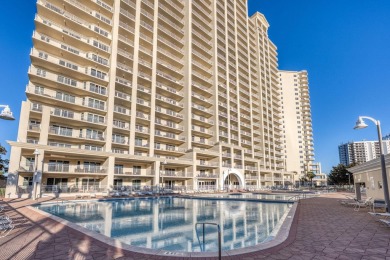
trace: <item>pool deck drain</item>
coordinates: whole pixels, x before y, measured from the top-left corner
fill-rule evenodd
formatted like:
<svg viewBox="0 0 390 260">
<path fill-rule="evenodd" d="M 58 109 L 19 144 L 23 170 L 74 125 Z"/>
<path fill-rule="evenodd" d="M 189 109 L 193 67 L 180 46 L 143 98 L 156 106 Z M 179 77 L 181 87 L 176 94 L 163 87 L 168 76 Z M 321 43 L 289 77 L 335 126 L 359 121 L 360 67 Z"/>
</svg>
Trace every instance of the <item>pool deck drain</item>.
<svg viewBox="0 0 390 260">
<path fill-rule="evenodd" d="M 256 259 L 390 259 L 390 230 L 367 214 L 368 209 L 362 209 L 358 212 L 354 212 L 352 208 L 344 207 L 337 201 L 345 197 L 340 193 L 323 195 L 319 197 L 303 200 L 299 204 L 294 218 L 287 216 L 292 222 L 291 228 L 285 241 L 278 245 L 262 250 L 254 250 L 250 252 L 245 249 L 224 252 L 223 259 L 243 259 L 247 260 Z M 14 221 L 16 227 L 9 236 L 0 239 L 0 259 L 129 259 L 186 259 L 185 255 L 168 255 L 161 251 L 157 254 L 152 255 L 140 248 L 132 247 L 132 252 L 120 247 L 116 242 L 112 245 L 100 241 L 92 235 L 87 235 L 54 220 L 27 207 L 36 202 L 28 199 L 16 199 L 12 200 L 6 200 L 0 204 L 6 206 L 5 211 Z M 205 254 L 203 259 L 217 259 L 216 254 Z M 234 251 L 234 255 L 229 253 Z"/>
</svg>

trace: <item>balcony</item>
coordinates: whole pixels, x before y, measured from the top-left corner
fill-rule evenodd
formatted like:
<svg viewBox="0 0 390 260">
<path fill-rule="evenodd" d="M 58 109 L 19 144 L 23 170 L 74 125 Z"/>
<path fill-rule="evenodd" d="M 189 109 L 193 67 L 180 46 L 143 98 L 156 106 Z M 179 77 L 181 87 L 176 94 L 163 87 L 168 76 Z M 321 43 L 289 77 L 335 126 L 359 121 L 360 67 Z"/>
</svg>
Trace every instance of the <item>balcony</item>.
<svg viewBox="0 0 390 260">
<path fill-rule="evenodd" d="M 178 122 L 182 121 L 183 117 L 183 115 L 169 109 L 161 108 L 163 107 L 156 106 L 155 109 L 156 112 L 160 114 L 163 118 L 166 117 L 171 120 L 173 119 L 174 120 L 177 122 Z"/>
<path fill-rule="evenodd" d="M 50 114 L 54 116 L 63 118 L 64 119 L 71 119 L 76 120 L 70 124 L 74 125 L 78 125 L 80 126 L 84 125 L 88 125 L 90 124 L 85 124 L 86 123 L 96 124 L 99 128 L 105 127 L 105 117 L 88 113 L 77 113 L 70 110 L 63 109 L 59 108 L 52 108 Z M 83 121 L 84 123 L 79 122 L 79 121 Z"/>
<path fill-rule="evenodd" d="M 58 33 L 68 35 L 64 40 L 68 37 L 67 42 L 73 45 L 78 46 L 78 48 L 86 50 L 91 50 L 91 46 L 97 53 L 98 51 L 100 55 L 102 50 L 107 57 L 110 52 L 110 48 L 107 44 L 97 40 L 92 37 L 87 37 L 67 28 L 66 28 L 47 19 L 45 19 L 37 15 L 35 19 L 37 23 L 36 27 L 38 31 L 45 31 L 51 34 L 55 35 Z M 51 29 L 56 32 L 52 32 L 46 28 L 41 28 L 44 24 Z"/>
<path fill-rule="evenodd" d="M 203 173 L 199 172 L 198 174 L 197 172 L 197 176 L 198 178 L 209 179 L 218 179 L 218 175 L 217 174 L 207 173 Z"/>
<path fill-rule="evenodd" d="M 204 117 L 193 114 L 192 115 L 192 119 L 196 121 L 200 121 L 202 123 L 210 125 L 214 125 L 214 121 L 209 119 L 205 118 Z"/>
<path fill-rule="evenodd" d="M 66 164 L 50 163 L 45 163 L 44 166 L 44 172 L 53 173 L 61 173 L 78 174 L 82 174 L 86 173 L 91 174 L 107 174 L 107 169 L 103 167 L 99 166 L 95 166 L 75 165 Z"/>
<path fill-rule="evenodd" d="M 184 107 L 183 103 L 181 103 L 173 99 L 169 98 L 166 97 L 158 94 L 156 94 L 156 100 L 159 100 L 163 102 L 163 104 L 173 109 L 180 110 L 182 110 Z"/>
<path fill-rule="evenodd" d="M 169 154 L 174 153 L 178 153 L 182 154 L 185 153 L 186 149 L 184 148 L 176 147 L 172 147 L 168 145 L 163 146 L 165 145 L 159 144 L 161 145 L 155 145 L 154 148 L 155 151 L 168 152 Z"/>
<path fill-rule="evenodd" d="M 173 123 L 170 121 L 162 120 L 162 119 L 157 117 L 155 121 L 155 124 L 156 128 L 157 128 L 169 131 L 182 132 L 184 129 L 184 127 L 178 124 L 174 123 Z"/>
<path fill-rule="evenodd" d="M 165 94 L 171 95 L 174 94 L 175 98 L 180 98 L 180 99 L 184 97 L 184 94 L 181 92 L 176 90 L 176 89 L 169 86 L 167 86 L 159 82 L 157 82 L 156 85 L 157 88 L 163 90 L 161 91 Z"/>
<path fill-rule="evenodd" d="M 28 131 L 39 132 L 40 132 L 41 125 L 40 124 L 36 124 L 30 123 L 28 127 Z"/>
<path fill-rule="evenodd" d="M 191 178 L 193 177 L 193 173 L 192 172 L 178 171 L 160 171 L 160 176 L 167 177 L 172 177 L 187 178 Z"/>
<path fill-rule="evenodd" d="M 186 139 L 185 136 L 177 135 L 173 133 L 169 132 L 161 132 L 163 131 L 156 130 L 155 133 L 155 138 L 157 139 L 161 139 L 167 141 L 166 139 L 168 139 L 170 141 L 177 143 L 181 143 L 185 142 Z"/>
<path fill-rule="evenodd" d="M 210 130 L 203 127 L 195 126 L 197 125 L 192 125 L 192 131 L 197 132 L 197 134 L 204 135 L 202 136 L 207 136 L 209 137 L 214 135 L 214 132 Z"/>
<path fill-rule="evenodd" d="M 193 111 L 199 115 L 207 117 L 209 117 L 213 115 L 213 111 L 210 109 L 205 108 L 204 106 L 198 105 L 194 103 L 192 103 L 192 105 Z"/>
<path fill-rule="evenodd" d="M 215 142 L 204 138 L 194 137 L 192 138 L 192 142 L 196 145 L 203 147 L 210 147 L 214 146 Z"/>
<path fill-rule="evenodd" d="M 38 9 L 38 13 L 48 13 L 39 10 L 42 5 L 49 10 L 63 17 L 62 19 L 58 19 L 57 17 L 53 17 L 53 19 L 60 20 L 68 19 L 74 23 L 79 31 L 86 30 L 88 34 L 90 34 L 96 38 L 100 36 L 103 36 L 111 40 L 112 36 L 108 31 L 104 30 L 95 24 L 82 19 L 72 13 L 70 13 L 61 8 L 57 6 L 42 0 L 37 1 Z M 86 14 L 90 15 L 96 13 L 76 1 L 66 0 L 70 4 L 83 11 L 80 15 L 84 15 Z M 102 18 L 102 16 L 97 17 L 95 16 L 99 20 L 99 24 L 102 20 L 98 18 Z M 107 18 L 103 19 L 107 25 L 106 20 L 109 20 L 109 24 L 111 21 Z"/>
</svg>

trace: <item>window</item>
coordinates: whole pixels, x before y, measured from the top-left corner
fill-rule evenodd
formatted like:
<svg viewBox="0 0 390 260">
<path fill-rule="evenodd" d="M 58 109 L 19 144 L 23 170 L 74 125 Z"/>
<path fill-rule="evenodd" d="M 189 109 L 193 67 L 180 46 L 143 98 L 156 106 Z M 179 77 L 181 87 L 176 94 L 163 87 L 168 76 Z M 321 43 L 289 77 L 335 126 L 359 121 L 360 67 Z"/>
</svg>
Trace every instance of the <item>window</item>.
<svg viewBox="0 0 390 260">
<path fill-rule="evenodd" d="M 47 185 L 49 186 L 53 186 L 55 185 L 61 187 L 66 188 L 68 183 L 68 179 L 66 178 L 48 178 L 47 181 Z M 47 187 L 48 189 L 52 188 L 54 187 Z"/>
<path fill-rule="evenodd" d="M 117 189 L 122 187 L 123 185 L 123 180 L 121 179 L 114 179 L 114 187 Z"/>
<path fill-rule="evenodd" d="M 42 111 L 42 105 L 37 103 L 32 103 L 32 105 L 31 109 L 35 111 Z"/>
<path fill-rule="evenodd" d="M 93 76 L 104 80 L 106 76 L 106 73 L 104 73 L 95 69 L 91 69 L 91 75 Z"/>
<path fill-rule="evenodd" d="M 73 118 L 74 116 L 74 112 L 72 111 L 67 110 L 63 109 L 55 108 L 54 113 L 54 115 L 67 118 Z"/>
<path fill-rule="evenodd" d="M 55 160 L 49 160 L 48 169 L 48 171 L 55 172 L 69 172 L 69 161 Z"/>
<path fill-rule="evenodd" d="M 115 174 L 123 174 L 123 165 L 115 164 L 114 171 Z"/>
<path fill-rule="evenodd" d="M 141 180 L 132 180 L 132 185 L 133 189 L 137 189 L 136 190 L 140 189 L 141 185 Z"/>
<path fill-rule="evenodd" d="M 33 184 L 33 177 L 24 177 L 23 181 L 23 185 L 24 187 L 28 186 L 32 186 Z"/>
<path fill-rule="evenodd" d="M 106 87 L 101 86 L 93 83 L 90 83 L 89 86 L 89 90 L 92 92 L 98 93 L 99 94 L 106 95 L 107 91 Z"/>
<path fill-rule="evenodd" d="M 136 125 L 136 131 L 141 132 L 145 131 L 144 130 L 144 126 L 142 125 Z"/>
<path fill-rule="evenodd" d="M 140 166 L 133 166 L 133 173 L 137 175 L 140 175 L 141 173 L 141 171 L 142 167 Z"/>
<path fill-rule="evenodd" d="M 94 145 L 85 145 L 85 150 L 98 151 L 102 151 L 102 147 Z"/>
<path fill-rule="evenodd" d="M 175 170 L 176 169 L 170 168 L 165 168 L 165 174 L 169 176 L 175 176 L 176 175 Z"/>
<path fill-rule="evenodd" d="M 78 66 L 66 61 L 61 60 L 60 59 L 59 64 L 63 66 L 74 70 L 78 70 Z"/>
<path fill-rule="evenodd" d="M 126 143 L 125 138 L 125 136 L 117 134 L 112 134 L 112 142 L 121 144 L 125 144 Z"/>
<path fill-rule="evenodd" d="M 105 120 L 104 116 L 102 116 L 94 114 L 88 113 L 87 116 L 86 120 L 89 122 L 98 123 L 104 123 L 105 121 Z"/>
<path fill-rule="evenodd" d="M 43 95 L 44 93 L 44 87 L 39 86 L 35 86 L 35 90 L 34 93 L 36 94 Z"/>
<path fill-rule="evenodd" d="M 106 45 L 98 41 L 94 40 L 93 41 L 93 46 L 97 47 L 98 48 L 107 52 L 109 51 L 109 47 Z"/>
<path fill-rule="evenodd" d="M 57 80 L 59 82 L 64 84 L 73 86 L 77 86 L 77 81 L 73 79 L 58 75 Z"/>
<path fill-rule="evenodd" d="M 92 60 L 93 60 L 98 63 L 105 65 L 108 65 L 108 60 L 102 57 L 95 54 L 92 54 Z"/>
<path fill-rule="evenodd" d="M 86 172 L 99 173 L 100 171 L 100 163 L 98 162 L 90 162 L 86 161 L 83 163 L 84 167 L 84 172 Z"/>
<path fill-rule="evenodd" d="M 175 150 L 175 146 L 174 145 L 166 144 L 166 150 L 170 151 L 174 151 Z"/>
<path fill-rule="evenodd" d="M 122 128 L 122 129 L 126 127 L 126 123 L 123 121 L 117 120 L 113 120 L 113 124 L 115 127 Z"/>
<path fill-rule="evenodd" d="M 50 133 L 53 133 L 58 135 L 67 136 L 72 136 L 73 130 L 73 128 L 62 126 L 56 125 L 52 125 L 50 131 Z"/>
<path fill-rule="evenodd" d="M 173 128 L 177 127 L 176 126 L 176 124 L 174 122 L 167 120 L 166 123 L 167 126 Z"/>
<path fill-rule="evenodd" d="M 46 71 L 42 69 L 39 69 L 38 67 L 36 75 L 37 74 L 39 76 L 46 77 Z"/>
<path fill-rule="evenodd" d="M 41 58 L 47 60 L 48 56 L 48 54 L 43 52 L 39 52 L 39 58 Z"/>
<path fill-rule="evenodd" d="M 104 110 L 105 108 L 105 102 L 103 101 L 91 98 L 89 98 L 88 101 L 88 107 L 95 108 L 95 109 Z"/>
<path fill-rule="evenodd" d="M 143 139 L 141 138 L 135 138 L 135 145 L 138 146 L 142 146 L 143 144 Z"/>
<path fill-rule="evenodd" d="M 107 32 L 104 30 L 96 26 L 94 26 L 94 31 L 98 33 L 99 34 L 104 35 L 102 36 L 108 37 L 108 32 Z"/>
<path fill-rule="evenodd" d="M 104 140 L 103 137 L 103 132 L 98 130 L 91 129 L 87 129 L 86 132 L 86 138 L 91 139 L 100 140 Z"/>
</svg>

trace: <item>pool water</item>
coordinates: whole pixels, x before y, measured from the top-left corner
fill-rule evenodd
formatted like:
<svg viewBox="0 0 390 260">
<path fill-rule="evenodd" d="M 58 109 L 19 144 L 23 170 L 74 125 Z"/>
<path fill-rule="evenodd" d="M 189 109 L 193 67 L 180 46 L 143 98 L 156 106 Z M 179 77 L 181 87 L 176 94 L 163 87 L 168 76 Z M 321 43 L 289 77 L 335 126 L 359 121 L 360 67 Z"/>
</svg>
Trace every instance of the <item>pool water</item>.
<svg viewBox="0 0 390 260">
<path fill-rule="evenodd" d="M 228 197 L 233 198 L 245 198 L 258 199 L 277 200 L 288 200 L 294 195 L 288 194 L 263 194 L 257 193 L 259 194 L 253 193 L 255 194 L 242 193 L 244 194 L 232 194 L 228 195 Z"/>
<path fill-rule="evenodd" d="M 200 222 L 211 222 L 221 224 L 222 250 L 228 250 L 237 249 L 255 245 L 269 240 L 274 234 L 284 217 L 288 212 L 289 208 L 287 203 L 270 203 L 216 200 L 179 198 L 173 197 L 163 197 L 158 198 L 105 201 L 73 202 L 61 204 L 42 204 L 35 207 L 96 232 L 117 239 L 126 244 L 152 249 L 183 252 L 201 252 L 199 241 L 203 244 L 202 227 L 198 227 L 199 240 L 194 225 Z M 217 233 L 216 227 L 209 226 L 205 228 L 205 252 L 218 252 Z"/>
</svg>

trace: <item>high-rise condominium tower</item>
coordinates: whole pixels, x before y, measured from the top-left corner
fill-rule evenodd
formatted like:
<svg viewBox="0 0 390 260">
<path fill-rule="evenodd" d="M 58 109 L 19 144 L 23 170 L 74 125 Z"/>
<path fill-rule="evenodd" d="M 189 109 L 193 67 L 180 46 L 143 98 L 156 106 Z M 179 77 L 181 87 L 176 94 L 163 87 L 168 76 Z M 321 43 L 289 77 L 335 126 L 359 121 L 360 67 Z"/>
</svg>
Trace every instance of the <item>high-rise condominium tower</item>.
<svg viewBox="0 0 390 260">
<path fill-rule="evenodd" d="M 347 166 L 351 164 L 360 164 L 380 157 L 380 149 L 378 141 L 358 141 L 356 142 L 350 142 L 339 145 L 338 150 L 339 148 L 339 155 L 340 163 Z M 390 149 L 390 140 L 386 137 L 382 139 L 382 143 L 384 150 L 383 149 L 384 154 L 389 153 Z"/>
<path fill-rule="evenodd" d="M 93 188 L 105 189 L 126 186 L 133 187 L 163 185 L 177 188 L 200 189 L 207 187 L 256 187 L 290 184 L 293 175 L 285 171 L 282 137 L 282 123 L 276 47 L 267 37 L 268 23 L 259 12 L 248 18 L 246 0 L 211 0 L 205 1 L 171 0 L 38 0 L 28 85 L 26 89 L 27 100 L 23 102 L 17 142 L 11 142 L 10 180 L 7 193 L 45 192 L 60 188 L 62 192 Z"/>
<path fill-rule="evenodd" d="M 311 114 L 309 93 L 308 80 L 308 76 L 306 71 L 279 71 L 279 78 L 281 90 L 281 96 L 283 111 L 283 132 L 285 140 L 286 171 L 295 172 L 295 180 L 297 181 L 308 172 L 313 172 L 312 166 L 314 159 L 314 153 L 313 136 Z"/>
</svg>

